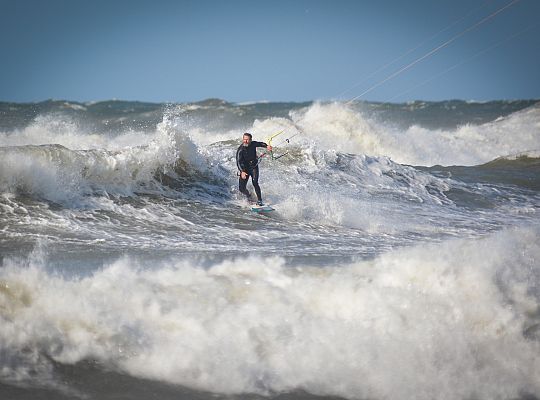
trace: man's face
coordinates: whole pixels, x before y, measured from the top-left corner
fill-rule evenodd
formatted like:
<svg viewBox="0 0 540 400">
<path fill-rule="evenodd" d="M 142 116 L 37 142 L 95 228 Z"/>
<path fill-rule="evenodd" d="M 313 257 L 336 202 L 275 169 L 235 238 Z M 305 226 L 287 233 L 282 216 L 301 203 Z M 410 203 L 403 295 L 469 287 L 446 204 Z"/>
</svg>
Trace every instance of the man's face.
<svg viewBox="0 0 540 400">
<path fill-rule="evenodd" d="M 243 146 L 247 146 L 246 147 L 250 144 L 252 139 L 249 136 L 245 135 L 243 137 Z"/>
</svg>

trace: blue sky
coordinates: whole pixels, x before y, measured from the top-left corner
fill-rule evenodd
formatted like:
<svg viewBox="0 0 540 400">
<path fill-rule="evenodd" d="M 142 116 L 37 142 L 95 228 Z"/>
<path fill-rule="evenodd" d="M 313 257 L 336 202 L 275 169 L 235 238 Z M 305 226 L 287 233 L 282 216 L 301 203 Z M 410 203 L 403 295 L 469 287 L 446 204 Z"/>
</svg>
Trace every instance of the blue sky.
<svg viewBox="0 0 540 400">
<path fill-rule="evenodd" d="M 0 0 L 0 101 L 39 101 L 51 98 L 84 101 L 119 99 L 158 102 L 185 102 L 218 97 L 232 102 L 260 101 L 349 100 L 363 94 L 359 100 L 391 101 L 463 99 L 480 101 L 498 99 L 540 98 L 540 0 L 520 0 L 477 26 L 480 21 L 509 4 L 512 0 L 430 0 L 226 1 L 168 1 Z M 425 59 L 421 59 L 439 46 L 444 46 Z"/>
</svg>

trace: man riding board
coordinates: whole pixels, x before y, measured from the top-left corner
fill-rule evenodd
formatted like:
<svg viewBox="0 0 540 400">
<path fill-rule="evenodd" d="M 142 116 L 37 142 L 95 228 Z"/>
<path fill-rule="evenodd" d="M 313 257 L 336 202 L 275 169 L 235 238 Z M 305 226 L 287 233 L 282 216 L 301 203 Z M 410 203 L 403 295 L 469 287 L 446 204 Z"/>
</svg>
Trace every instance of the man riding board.
<svg viewBox="0 0 540 400">
<path fill-rule="evenodd" d="M 261 191 L 258 181 L 259 175 L 259 170 L 258 166 L 260 158 L 257 157 L 256 148 L 261 147 L 265 148 L 269 151 L 272 151 L 272 146 L 263 142 L 253 141 L 251 133 L 244 133 L 243 136 L 242 143 L 237 150 L 236 157 L 237 166 L 240 172 L 239 183 L 239 191 L 249 199 L 251 199 L 251 195 L 247 188 L 248 179 L 251 175 L 252 182 L 257 198 L 257 206 L 263 206 Z"/>
</svg>

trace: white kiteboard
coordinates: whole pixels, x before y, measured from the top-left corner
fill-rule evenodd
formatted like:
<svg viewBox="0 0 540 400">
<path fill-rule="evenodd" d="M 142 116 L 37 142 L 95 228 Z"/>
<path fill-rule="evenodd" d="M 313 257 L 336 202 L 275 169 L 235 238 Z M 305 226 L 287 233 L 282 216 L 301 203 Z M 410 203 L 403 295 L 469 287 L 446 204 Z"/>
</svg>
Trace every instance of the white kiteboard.
<svg viewBox="0 0 540 400">
<path fill-rule="evenodd" d="M 255 204 L 253 205 L 251 205 L 251 211 L 254 212 L 261 213 L 265 213 L 270 212 L 276 210 L 270 206 L 266 204 L 266 205 L 259 206 Z"/>
</svg>

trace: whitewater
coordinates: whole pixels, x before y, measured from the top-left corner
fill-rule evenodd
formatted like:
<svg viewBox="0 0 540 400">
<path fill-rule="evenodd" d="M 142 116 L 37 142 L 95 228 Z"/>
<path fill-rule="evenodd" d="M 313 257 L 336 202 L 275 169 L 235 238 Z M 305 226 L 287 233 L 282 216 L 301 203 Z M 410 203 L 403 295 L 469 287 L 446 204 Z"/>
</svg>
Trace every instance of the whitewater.
<svg viewBox="0 0 540 400">
<path fill-rule="evenodd" d="M 533 100 L 478 102 L 453 101 L 392 104 L 367 102 L 235 103 L 214 99 L 194 103 L 165 104 L 119 101 L 84 103 L 51 100 L 39 103 L 0 103 L 0 397 L 8 399 L 218 398 L 469 399 L 539 399 L 540 393 L 540 103 Z M 271 214 L 257 215 L 239 194 L 235 157 L 243 132 L 252 132 L 254 140 L 267 141 L 273 134 L 273 152 L 260 159 L 260 182 L 264 200 L 276 208 Z"/>
</svg>

